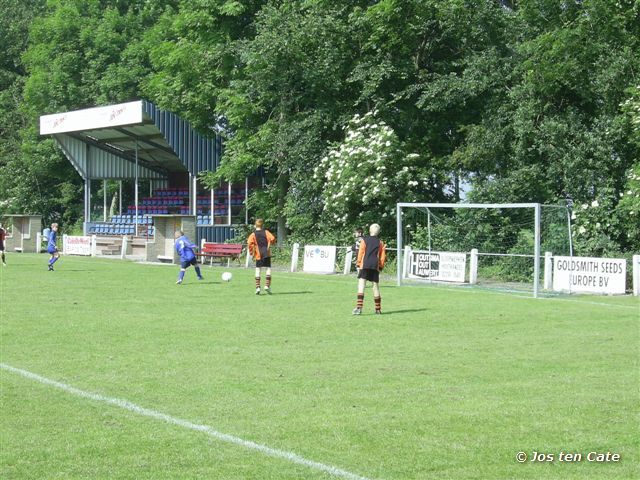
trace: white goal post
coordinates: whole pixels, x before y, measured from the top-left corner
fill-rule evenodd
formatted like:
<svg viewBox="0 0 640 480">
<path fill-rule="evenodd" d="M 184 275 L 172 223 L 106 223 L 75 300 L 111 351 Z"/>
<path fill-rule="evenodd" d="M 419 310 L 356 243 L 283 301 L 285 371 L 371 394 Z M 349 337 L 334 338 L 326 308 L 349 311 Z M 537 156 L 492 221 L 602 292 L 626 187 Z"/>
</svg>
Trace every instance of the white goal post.
<svg viewBox="0 0 640 480">
<path fill-rule="evenodd" d="M 472 233 L 484 227 L 492 231 L 493 224 L 475 224 L 475 218 L 482 219 L 483 212 L 465 214 L 454 209 L 482 209 L 488 212 L 485 215 L 492 215 L 502 221 L 503 217 L 508 221 L 509 215 L 505 214 L 506 209 L 518 209 L 521 213 L 514 211 L 512 217 L 518 217 L 522 223 L 510 227 L 521 227 L 528 232 L 529 250 L 519 251 L 504 247 L 504 251 L 491 250 L 479 254 L 488 262 L 499 262 L 501 257 L 506 261 L 527 261 L 528 278 L 533 277 L 532 288 L 533 297 L 538 297 L 540 292 L 541 248 L 541 207 L 550 207 L 554 212 L 556 233 L 558 228 L 562 229 L 563 239 L 568 248 L 568 253 L 572 251 L 569 209 L 559 205 L 544 206 L 539 203 L 499 203 L 491 204 L 469 203 L 397 203 L 396 217 L 397 227 L 397 285 L 402 286 L 405 272 L 410 270 L 406 264 L 408 259 L 402 258 L 409 253 L 409 245 L 404 244 L 405 228 L 411 227 L 402 219 L 408 209 L 417 211 L 416 215 L 426 212 L 426 218 L 421 218 L 420 233 L 413 232 L 422 240 L 422 258 L 426 258 L 427 269 L 431 269 L 432 258 L 441 258 L 437 255 L 441 252 L 449 257 L 462 253 L 471 255 L 471 264 L 477 268 L 478 249 L 481 245 L 462 246 L 462 240 L 456 249 L 443 249 L 441 245 L 432 245 L 432 239 L 438 238 L 433 233 L 438 227 L 449 233 L 449 246 L 456 242 L 453 239 L 462 232 Z M 415 250 L 414 267 L 420 257 L 420 250 Z M 414 247 L 410 231 L 407 243 Z M 529 209 L 532 214 L 531 218 L 521 209 Z M 461 218 L 466 220 L 467 224 L 462 226 L 459 222 Z M 430 280 L 433 273 L 429 270 L 427 275 Z M 499 230 L 497 222 L 494 229 Z M 531 260 L 533 260 L 533 267 L 531 272 Z M 494 209 L 496 213 L 488 213 Z M 438 211 L 443 212 L 436 215 Z M 450 252 L 461 252 L 456 254 Z"/>
</svg>

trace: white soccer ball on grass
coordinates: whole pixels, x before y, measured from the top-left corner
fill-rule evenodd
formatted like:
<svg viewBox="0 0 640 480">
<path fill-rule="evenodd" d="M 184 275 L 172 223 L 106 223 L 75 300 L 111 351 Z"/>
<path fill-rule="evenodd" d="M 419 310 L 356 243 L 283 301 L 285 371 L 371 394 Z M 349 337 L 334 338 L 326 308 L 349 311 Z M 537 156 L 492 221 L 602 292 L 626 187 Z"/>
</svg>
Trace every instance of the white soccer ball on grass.
<svg viewBox="0 0 640 480">
<path fill-rule="evenodd" d="M 223 273 L 222 274 L 222 280 L 226 282 L 227 282 L 231 281 L 232 277 L 232 273 L 230 272 L 225 272 Z"/>
</svg>

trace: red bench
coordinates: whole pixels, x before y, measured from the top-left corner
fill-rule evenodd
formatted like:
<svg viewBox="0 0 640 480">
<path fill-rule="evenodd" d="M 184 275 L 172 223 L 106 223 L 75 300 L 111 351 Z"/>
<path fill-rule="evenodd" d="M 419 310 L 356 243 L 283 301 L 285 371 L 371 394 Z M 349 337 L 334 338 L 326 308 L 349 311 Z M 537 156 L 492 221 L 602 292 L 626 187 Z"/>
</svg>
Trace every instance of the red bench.
<svg viewBox="0 0 640 480">
<path fill-rule="evenodd" d="M 229 244 L 205 242 L 197 255 L 201 257 L 203 262 L 205 258 L 210 258 L 210 265 L 212 265 L 214 258 L 220 258 L 222 264 L 222 260 L 227 259 L 228 265 L 231 260 L 237 260 L 240 264 L 240 256 L 242 253 L 244 247 L 240 244 Z"/>
</svg>

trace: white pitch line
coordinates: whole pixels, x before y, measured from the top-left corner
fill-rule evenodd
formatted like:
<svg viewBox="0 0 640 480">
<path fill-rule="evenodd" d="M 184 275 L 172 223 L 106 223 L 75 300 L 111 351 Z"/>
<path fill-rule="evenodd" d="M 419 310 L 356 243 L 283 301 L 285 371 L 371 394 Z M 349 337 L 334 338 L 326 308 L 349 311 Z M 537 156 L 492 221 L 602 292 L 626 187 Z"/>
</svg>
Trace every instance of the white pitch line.
<svg viewBox="0 0 640 480">
<path fill-rule="evenodd" d="M 220 432 L 207 425 L 200 425 L 150 409 L 142 407 L 126 400 L 106 396 L 82 390 L 67 384 L 52 380 L 34 373 L 5 364 L 0 362 L 0 368 L 37 382 L 57 388 L 71 394 L 84 398 L 112 405 L 141 415 L 196 431 L 202 432 L 218 440 L 240 446 L 248 449 L 257 451 L 266 455 L 283 459 L 296 464 L 327 473 L 333 476 L 351 480 L 371 480 L 366 477 L 361 476 L 336 467 L 309 460 L 292 452 L 277 449 L 238 437 Z"/>
</svg>

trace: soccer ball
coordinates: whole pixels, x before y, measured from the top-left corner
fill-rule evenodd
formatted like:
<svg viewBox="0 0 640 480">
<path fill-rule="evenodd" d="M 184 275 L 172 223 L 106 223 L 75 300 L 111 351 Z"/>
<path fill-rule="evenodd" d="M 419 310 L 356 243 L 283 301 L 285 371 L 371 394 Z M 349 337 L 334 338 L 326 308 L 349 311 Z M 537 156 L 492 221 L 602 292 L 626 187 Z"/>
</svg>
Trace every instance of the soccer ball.
<svg viewBox="0 0 640 480">
<path fill-rule="evenodd" d="M 232 273 L 230 272 L 226 272 L 222 273 L 222 280 L 227 282 L 231 281 L 232 277 Z"/>
</svg>

